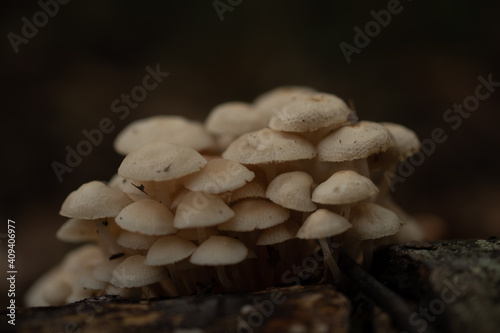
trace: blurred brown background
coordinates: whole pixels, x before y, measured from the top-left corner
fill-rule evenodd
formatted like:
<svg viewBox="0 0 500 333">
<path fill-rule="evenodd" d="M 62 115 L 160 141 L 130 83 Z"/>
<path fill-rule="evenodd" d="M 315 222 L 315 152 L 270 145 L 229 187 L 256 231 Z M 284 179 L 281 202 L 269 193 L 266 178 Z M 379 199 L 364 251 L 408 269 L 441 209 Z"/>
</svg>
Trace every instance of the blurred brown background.
<svg viewBox="0 0 500 333">
<path fill-rule="evenodd" d="M 72 1 L 59 7 L 59 12 L 15 53 L 7 36 L 11 32 L 21 35 L 24 15 L 30 20 L 41 8 L 37 2 L 2 1 L 1 26 L 2 128 L 2 233 L 7 232 L 7 218 L 15 220 L 17 228 L 18 305 L 24 291 L 36 276 L 59 260 L 71 246 L 58 241 L 53 234 L 65 219 L 57 215 L 60 205 L 68 193 L 89 180 L 109 180 L 122 158 L 112 150 L 112 143 L 118 131 L 133 120 L 157 114 L 179 114 L 202 121 L 215 104 L 231 100 L 251 101 L 256 95 L 280 85 L 307 85 L 354 102 L 361 119 L 398 122 L 415 130 L 421 139 L 429 137 L 433 128 L 442 127 L 449 137 L 404 183 L 396 185 L 395 200 L 412 214 L 437 214 L 450 226 L 446 238 L 487 237 L 500 234 L 500 158 L 499 154 L 500 132 L 500 87 L 454 132 L 442 119 L 444 111 L 474 93 L 478 76 L 492 73 L 494 81 L 500 81 L 500 3 L 492 0 L 476 4 L 472 1 L 400 1 L 403 8 L 359 54 L 353 54 L 351 64 L 347 63 L 338 44 L 342 42 L 353 44 L 355 26 L 362 28 L 373 19 L 369 11 L 387 9 L 387 1 L 242 1 L 220 20 L 212 1 Z M 96 128 L 103 117 L 112 119 L 116 131 L 105 135 L 102 143 L 59 183 L 51 167 L 53 161 L 64 162 L 66 145 L 73 147 L 84 137 L 80 131 Z M 142 82 L 146 67 L 157 65 L 171 75 L 122 121 L 110 109 L 111 102 Z M 6 264 L 5 243 L 2 239 L 2 268 Z"/>
</svg>

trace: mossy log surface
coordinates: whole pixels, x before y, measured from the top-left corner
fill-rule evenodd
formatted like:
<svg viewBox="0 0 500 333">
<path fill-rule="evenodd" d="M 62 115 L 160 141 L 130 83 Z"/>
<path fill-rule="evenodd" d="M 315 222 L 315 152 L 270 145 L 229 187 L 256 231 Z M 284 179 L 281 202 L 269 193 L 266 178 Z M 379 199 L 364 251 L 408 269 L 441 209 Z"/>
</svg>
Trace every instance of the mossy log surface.
<svg viewBox="0 0 500 333">
<path fill-rule="evenodd" d="M 242 293 L 219 295 L 212 295 L 203 297 L 189 296 L 174 299 L 132 302 L 114 297 L 97 297 L 88 299 L 62 307 L 19 309 L 16 328 L 18 332 L 43 333 L 76 332 L 87 333 L 104 332 L 108 333 L 149 332 L 205 333 L 244 332 L 349 332 L 349 301 L 329 285 L 304 287 L 299 286 L 275 289 L 253 293 Z"/>
<path fill-rule="evenodd" d="M 377 252 L 371 272 L 375 277 L 404 297 L 422 317 L 421 319 L 409 318 L 410 322 L 418 331 L 422 330 L 430 323 L 442 331 L 455 333 L 470 332 L 483 333 L 487 332 L 496 333 L 500 332 L 500 240 L 496 238 L 485 240 L 458 240 L 450 241 L 411 243 L 404 245 L 394 245 Z"/>
</svg>

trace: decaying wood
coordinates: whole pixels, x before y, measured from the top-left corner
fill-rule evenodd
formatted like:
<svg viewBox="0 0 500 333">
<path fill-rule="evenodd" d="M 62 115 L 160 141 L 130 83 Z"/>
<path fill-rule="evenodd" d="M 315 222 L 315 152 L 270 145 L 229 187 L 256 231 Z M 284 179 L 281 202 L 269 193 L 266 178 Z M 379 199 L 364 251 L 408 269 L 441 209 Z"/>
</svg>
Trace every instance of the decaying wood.
<svg viewBox="0 0 500 333">
<path fill-rule="evenodd" d="M 404 245 L 393 245 L 377 253 L 372 271 L 377 278 L 402 295 L 411 303 L 415 312 L 421 315 L 423 319 L 408 318 L 410 324 L 419 330 L 424 329 L 429 322 L 446 332 L 460 333 L 465 332 L 485 332 L 498 333 L 500 329 L 500 240 L 495 238 L 487 240 L 444 241 L 428 243 L 411 243 Z"/>
<path fill-rule="evenodd" d="M 62 307 L 32 308 L 19 310 L 17 316 L 17 332 L 43 333 L 76 332 L 87 333 L 104 332 L 108 333 L 147 332 L 207 333 L 258 332 L 349 332 L 349 301 L 329 285 L 304 287 L 300 286 L 275 289 L 254 293 L 243 293 L 206 296 L 202 298 L 195 296 L 180 297 L 175 299 L 133 302 L 114 297 L 95 297 Z"/>
</svg>

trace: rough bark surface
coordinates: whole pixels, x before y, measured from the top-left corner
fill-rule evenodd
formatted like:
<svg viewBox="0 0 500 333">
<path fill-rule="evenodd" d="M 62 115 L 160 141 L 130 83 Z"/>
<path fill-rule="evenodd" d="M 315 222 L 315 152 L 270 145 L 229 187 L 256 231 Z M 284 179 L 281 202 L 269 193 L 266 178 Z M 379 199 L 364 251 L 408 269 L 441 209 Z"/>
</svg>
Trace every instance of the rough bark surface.
<svg viewBox="0 0 500 333">
<path fill-rule="evenodd" d="M 142 332 L 212 333 L 239 332 L 349 332 L 349 301 L 329 285 L 281 288 L 254 293 L 244 293 L 206 296 L 202 298 L 195 296 L 181 297 L 176 299 L 136 302 L 132 302 L 113 297 L 96 297 L 62 307 L 34 308 L 18 310 L 16 327 L 19 332 L 55 333 L 64 332 L 94 333 L 99 332 L 113 333 Z"/>
<path fill-rule="evenodd" d="M 500 332 L 500 240 L 496 238 L 486 240 L 466 240 L 414 243 L 409 243 L 405 245 L 394 245 L 380 251 L 376 255 L 372 272 L 375 276 L 389 287 L 403 295 L 423 318 L 419 320 L 408 318 L 411 324 L 419 330 L 425 328 L 429 322 L 443 331 L 456 333 L 469 332 L 487 332 L 496 333 Z"/>
</svg>

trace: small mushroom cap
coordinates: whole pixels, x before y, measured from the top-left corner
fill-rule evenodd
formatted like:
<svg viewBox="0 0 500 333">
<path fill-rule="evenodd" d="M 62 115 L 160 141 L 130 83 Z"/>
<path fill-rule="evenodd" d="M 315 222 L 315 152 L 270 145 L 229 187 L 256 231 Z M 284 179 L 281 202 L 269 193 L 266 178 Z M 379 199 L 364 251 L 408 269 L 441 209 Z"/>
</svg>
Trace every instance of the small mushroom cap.
<svg viewBox="0 0 500 333">
<path fill-rule="evenodd" d="M 57 230 L 56 236 L 59 240 L 72 243 L 75 243 L 91 241 L 97 241 L 99 238 L 94 222 L 94 221 L 78 219 L 69 219 Z"/>
<path fill-rule="evenodd" d="M 170 210 L 166 206 L 155 200 L 149 199 L 144 199 L 139 201 L 134 202 L 122 209 L 115 219 L 116 223 L 123 229 L 128 231 L 140 233 L 146 235 L 165 235 L 177 233 L 177 229 L 173 225 L 174 216 Z"/>
<path fill-rule="evenodd" d="M 381 123 L 391 134 L 393 137 L 395 142 L 395 146 L 394 148 L 397 152 L 398 158 L 400 162 L 405 160 L 420 150 L 420 141 L 414 131 L 413 131 L 402 125 L 386 122 Z"/>
<path fill-rule="evenodd" d="M 44 301 L 48 303 L 48 305 L 55 306 L 60 306 L 66 304 L 66 299 L 70 296 L 72 291 L 72 287 L 69 280 L 74 277 L 66 273 L 56 270 L 55 274 L 48 280 L 46 282 L 41 293 Z"/>
<path fill-rule="evenodd" d="M 195 172 L 201 169 L 207 162 L 200 154 L 190 147 L 178 145 L 166 142 L 152 142 L 144 145 L 128 154 L 122 162 L 118 170 L 119 174 L 128 179 L 132 179 L 142 181 L 154 181 L 159 182 L 178 178 Z"/>
<path fill-rule="evenodd" d="M 350 217 L 353 228 L 346 235 L 346 239 L 357 241 L 371 239 L 376 239 L 396 234 L 399 230 L 402 224 L 398 216 L 392 211 L 379 205 L 372 203 L 364 203 L 351 208 Z"/>
<path fill-rule="evenodd" d="M 148 266 L 144 264 L 145 257 L 141 255 L 135 255 L 127 258 L 124 261 L 117 265 L 113 271 L 111 282 L 115 287 L 125 288 L 140 287 L 156 283 L 162 280 L 168 276 L 163 267 L 158 267 Z"/>
<path fill-rule="evenodd" d="M 279 175 L 270 182 L 267 188 L 266 197 L 275 203 L 289 209 L 305 212 L 313 212 L 317 207 L 311 200 L 311 187 L 313 183 L 313 178 L 308 173 L 300 171 L 294 171 L 292 172 L 284 173 Z"/>
<path fill-rule="evenodd" d="M 260 232 L 255 245 L 261 246 L 266 245 L 271 245 L 281 243 L 296 237 L 297 232 L 299 228 L 298 224 L 292 221 L 288 221 L 273 227 L 265 229 Z"/>
<path fill-rule="evenodd" d="M 113 270 L 122 262 L 127 258 L 124 256 L 122 257 L 111 260 L 104 260 L 95 266 L 92 273 L 95 279 L 109 283 L 111 281 L 112 277 Z"/>
<path fill-rule="evenodd" d="M 374 122 L 360 121 L 354 125 L 341 127 L 320 141 L 318 145 L 318 156 L 321 161 L 340 162 L 364 158 L 377 153 L 385 151 L 394 145 L 393 139 L 389 131 L 383 126 Z"/>
<path fill-rule="evenodd" d="M 243 164 L 264 164 L 306 159 L 311 159 L 315 157 L 317 153 L 313 145 L 303 138 L 297 135 L 288 133 L 277 132 L 267 128 L 258 131 L 245 134 L 241 136 L 231 143 L 229 147 L 222 154 L 223 157 Z"/>
<path fill-rule="evenodd" d="M 174 219 L 174 226 L 179 229 L 208 227 L 215 226 L 228 220 L 234 216 L 233 210 L 226 205 L 222 199 L 216 196 L 199 192 L 189 192 L 183 196 L 177 207 L 176 213 Z"/>
<path fill-rule="evenodd" d="M 128 249 L 144 250 L 149 249 L 158 238 L 158 236 L 146 235 L 141 233 L 126 231 L 128 230 L 124 230 L 120 232 L 120 233 L 116 241 L 118 245 Z"/>
<path fill-rule="evenodd" d="M 348 220 L 337 214 L 326 209 L 318 209 L 307 218 L 297 233 L 297 238 L 304 239 L 312 239 L 332 237 L 343 233 L 353 226 Z"/>
<path fill-rule="evenodd" d="M 133 202 L 129 197 L 120 191 L 112 188 L 100 181 L 92 181 L 82 185 L 76 190 L 70 193 L 63 203 L 60 211 L 60 215 L 67 217 L 88 220 L 92 220 L 116 216 L 123 208 Z"/>
<path fill-rule="evenodd" d="M 268 201 L 256 199 L 249 199 L 236 203 L 232 208 L 235 214 L 233 218 L 226 222 L 217 226 L 219 230 L 245 232 L 257 229 L 264 229 L 269 228 L 284 222 L 290 217 L 290 211 L 280 206 Z"/>
<path fill-rule="evenodd" d="M 206 121 L 206 127 L 208 132 L 219 135 L 228 135 L 236 137 L 246 133 L 255 131 L 265 127 L 267 124 L 266 118 L 262 114 L 255 111 L 248 103 L 240 102 L 228 102 L 219 105 L 212 109 Z"/>
<path fill-rule="evenodd" d="M 334 95 L 323 93 L 315 93 L 310 95 L 304 94 L 293 97 L 289 103 L 278 109 L 270 120 L 269 125 L 270 129 L 289 132 L 303 132 L 314 131 L 326 127 L 333 129 L 350 123 L 350 115 L 352 111 L 348 107 L 343 100 Z"/>
<path fill-rule="evenodd" d="M 247 247 L 240 241 L 230 237 L 214 235 L 209 238 L 201 244 L 191 256 L 190 261 L 192 264 L 199 265 L 206 265 L 215 266 L 236 264 L 245 260 L 248 253 Z"/>
<path fill-rule="evenodd" d="M 266 188 L 264 184 L 258 180 L 254 179 L 243 186 L 231 192 L 230 201 L 228 202 L 233 203 L 244 199 L 253 198 L 262 198 L 262 199 L 266 198 Z"/>
<path fill-rule="evenodd" d="M 82 274 L 78 276 L 78 283 L 86 289 L 93 290 L 104 290 L 108 283 L 97 279 L 93 276 L 93 270 L 87 271 Z"/>
<path fill-rule="evenodd" d="M 265 115 L 269 118 L 273 115 L 276 110 L 289 103 L 292 99 L 294 97 L 302 95 L 308 95 L 314 92 L 314 89 L 309 87 L 295 86 L 281 86 L 266 92 L 256 97 L 253 104 L 255 109 L 259 112 Z"/>
<path fill-rule="evenodd" d="M 192 191 L 204 192 L 213 194 L 217 194 L 234 190 L 243 186 L 254 178 L 255 174 L 244 166 L 236 162 L 225 159 L 219 158 L 210 160 L 201 170 L 186 177 L 183 181 L 183 185 L 188 189 Z"/>
<path fill-rule="evenodd" d="M 187 258 L 196 250 L 197 246 L 191 242 L 175 235 L 168 235 L 158 239 L 148 251 L 144 264 L 152 266 L 160 266 L 172 264 Z"/>
<path fill-rule="evenodd" d="M 169 116 L 161 115 L 138 120 L 131 123 L 121 131 L 114 141 L 114 147 L 117 152 L 123 155 L 127 155 L 136 149 L 148 143 L 157 141 L 168 142 L 175 144 L 187 146 L 199 151 L 207 149 L 214 145 L 214 140 L 211 135 L 207 133 L 202 124 L 197 122 L 191 121 L 179 116 Z"/>
<path fill-rule="evenodd" d="M 368 178 L 363 176 L 352 170 L 346 170 L 342 171 L 339 171 L 334 174 L 327 180 L 316 187 L 312 194 L 312 201 L 318 203 L 330 205 L 344 205 L 356 203 L 371 197 L 379 193 L 379 191 L 375 184 Z"/>
</svg>

